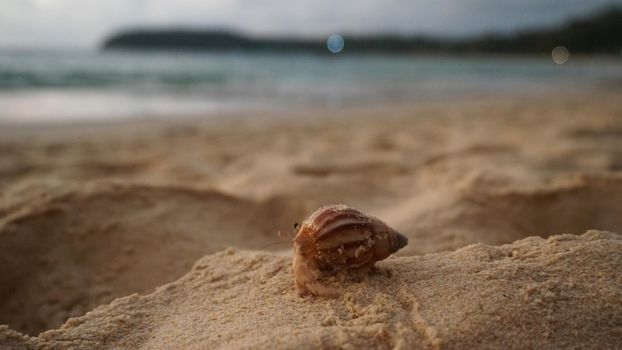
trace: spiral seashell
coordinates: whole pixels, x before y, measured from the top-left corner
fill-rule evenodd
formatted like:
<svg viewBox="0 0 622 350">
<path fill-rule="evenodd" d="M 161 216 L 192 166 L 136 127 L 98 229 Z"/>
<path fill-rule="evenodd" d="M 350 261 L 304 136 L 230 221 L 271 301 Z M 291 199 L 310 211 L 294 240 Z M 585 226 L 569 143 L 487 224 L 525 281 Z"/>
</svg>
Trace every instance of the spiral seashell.
<svg viewBox="0 0 622 350">
<path fill-rule="evenodd" d="M 344 205 L 329 205 L 320 208 L 313 213 L 302 223 L 294 240 L 294 252 L 293 269 L 296 287 L 300 295 L 309 294 L 324 296 L 336 295 L 336 290 L 322 283 L 319 278 L 343 270 L 363 270 L 371 268 L 376 262 L 384 259 L 407 245 L 408 239 L 378 219 L 364 214 L 357 210 Z"/>
</svg>

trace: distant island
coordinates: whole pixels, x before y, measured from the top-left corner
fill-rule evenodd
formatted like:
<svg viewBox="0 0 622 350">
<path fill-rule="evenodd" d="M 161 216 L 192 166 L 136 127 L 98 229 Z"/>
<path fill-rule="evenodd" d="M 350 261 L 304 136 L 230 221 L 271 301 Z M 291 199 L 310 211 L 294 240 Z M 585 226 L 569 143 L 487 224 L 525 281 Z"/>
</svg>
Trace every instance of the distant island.
<svg viewBox="0 0 622 350">
<path fill-rule="evenodd" d="M 550 52 L 555 46 L 565 46 L 573 53 L 596 54 L 614 54 L 619 55 L 622 51 L 622 7 L 608 7 L 585 17 L 571 19 L 556 27 L 523 30 L 510 34 L 489 34 L 463 39 L 438 38 L 422 36 L 388 35 L 356 36 L 343 35 L 346 45 L 345 52 L 364 53 L 504 53 L 513 54 Z M 278 52 L 303 52 L 328 53 L 325 40 L 292 38 L 255 38 L 228 31 L 188 29 L 135 29 L 121 32 L 105 40 L 102 49 L 145 50 L 199 50 L 222 51 Z"/>
</svg>

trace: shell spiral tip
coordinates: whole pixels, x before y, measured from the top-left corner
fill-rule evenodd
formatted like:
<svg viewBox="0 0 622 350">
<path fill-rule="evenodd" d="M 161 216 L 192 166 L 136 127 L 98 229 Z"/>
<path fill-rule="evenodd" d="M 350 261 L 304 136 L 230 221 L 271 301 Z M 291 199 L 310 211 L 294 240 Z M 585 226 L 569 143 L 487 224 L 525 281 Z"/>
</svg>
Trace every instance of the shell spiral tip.
<svg viewBox="0 0 622 350">
<path fill-rule="evenodd" d="M 397 233 L 396 236 L 396 247 L 395 251 L 397 251 L 404 247 L 408 244 L 408 238 L 403 235 L 399 233 Z"/>
</svg>

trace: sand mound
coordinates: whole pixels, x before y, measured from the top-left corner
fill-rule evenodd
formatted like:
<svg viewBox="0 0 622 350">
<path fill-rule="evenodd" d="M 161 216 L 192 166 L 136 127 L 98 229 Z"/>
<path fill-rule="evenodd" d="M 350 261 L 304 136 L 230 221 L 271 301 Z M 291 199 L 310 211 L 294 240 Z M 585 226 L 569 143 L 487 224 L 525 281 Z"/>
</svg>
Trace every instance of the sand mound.
<svg viewBox="0 0 622 350">
<path fill-rule="evenodd" d="M 291 218 L 301 217 L 303 212 L 295 203 L 279 198 L 256 202 L 230 196 L 214 191 L 203 191 L 174 187 L 155 187 L 135 185 L 98 185 L 57 195 L 14 208 L 0 220 L 0 324 L 8 324 L 14 329 L 30 334 L 60 326 L 69 316 L 76 316 L 119 297 L 138 292 L 147 292 L 160 285 L 174 280 L 189 270 L 193 263 L 203 255 L 233 246 L 250 249 L 271 249 L 265 245 L 281 241 L 274 230 L 277 226 L 291 231 Z M 272 248 L 290 247 L 286 244 Z"/>
<path fill-rule="evenodd" d="M 620 338 L 622 287 L 622 235 L 591 231 L 581 236 L 561 235 L 544 239 L 532 237 L 504 246 L 471 245 L 456 251 L 416 257 L 394 258 L 380 263 L 380 270 L 361 281 L 345 280 L 338 284 L 343 293 L 336 299 L 300 298 L 294 293 L 289 259 L 268 253 L 230 250 L 207 256 L 197 262 L 191 272 L 175 282 L 160 287 L 153 293 L 145 296 L 133 295 L 116 300 L 81 317 L 70 319 L 62 328 L 43 333 L 37 338 L 23 337 L 5 328 L 0 330 L 0 340 L 5 343 L 62 348 L 104 349 L 113 347 L 142 349 L 171 348 L 388 348 L 565 348 L 569 347 L 598 349 L 615 347 Z"/>
<path fill-rule="evenodd" d="M 519 235 L 545 235 L 553 232 L 560 233 L 572 233 L 577 234 L 588 229 L 595 229 L 622 232 L 622 216 L 614 214 L 610 209 L 622 207 L 622 176 L 612 175 L 602 176 L 577 175 L 557 179 L 556 183 L 546 187 L 529 190 L 506 190 L 494 192 L 471 193 L 466 197 L 481 207 L 486 216 L 505 222 L 507 228 L 506 232 L 513 232 Z M 479 229 L 486 228 L 480 222 Z"/>
<path fill-rule="evenodd" d="M 612 212 L 611 208 L 622 208 L 622 178 L 618 175 L 575 175 L 556 178 L 549 184 L 532 188 L 516 189 L 511 186 L 505 188 L 495 189 L 487 184 L 470 183 L 459 190 L 445 196 L 438 205 L 431 205 L 414 212 L 410 203 L 405 203 L 403 212 L 407 215 L 409 207 L 413 217 L 405 217 L 394 216 L 393 224 L 407 233 L 411 242 L 402 254 L 408 255 L 456 249 L 471 243 L 503 244 L 531 236 L 547 237 L 555 233 L 568 233 L 577 234 L 593 229 L 622 232 L 622 216 Z M 399 209 L 393 211 L 400 213 Z"/>
</svg>

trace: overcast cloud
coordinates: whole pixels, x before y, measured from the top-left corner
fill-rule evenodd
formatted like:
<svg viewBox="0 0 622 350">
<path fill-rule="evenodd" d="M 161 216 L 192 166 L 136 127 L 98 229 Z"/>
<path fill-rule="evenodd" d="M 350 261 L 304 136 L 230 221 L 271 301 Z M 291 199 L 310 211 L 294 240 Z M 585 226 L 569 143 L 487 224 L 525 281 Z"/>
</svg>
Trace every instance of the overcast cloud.
<svg viewBox="0 0 622 350">
<path fill-rule="evenodd" d="M 394 32 L 435 34 L 440 35 L 465 35 L 492 30 L 511 30 L 519 27 L 555 24 L 571 15 L 581 14 L 608 4 L 622 4 L 622 0 L 340 0 L 98 0 L 0 0 L 0 46 L 47 47 L 96 46 L 106 35 L 123 28 L 141 26 L 171 26 L 175 25 L 231 28 L 259 35 L 278 34 L 324 36 L 334 32 L 345 33 Z"/>
</svg>

